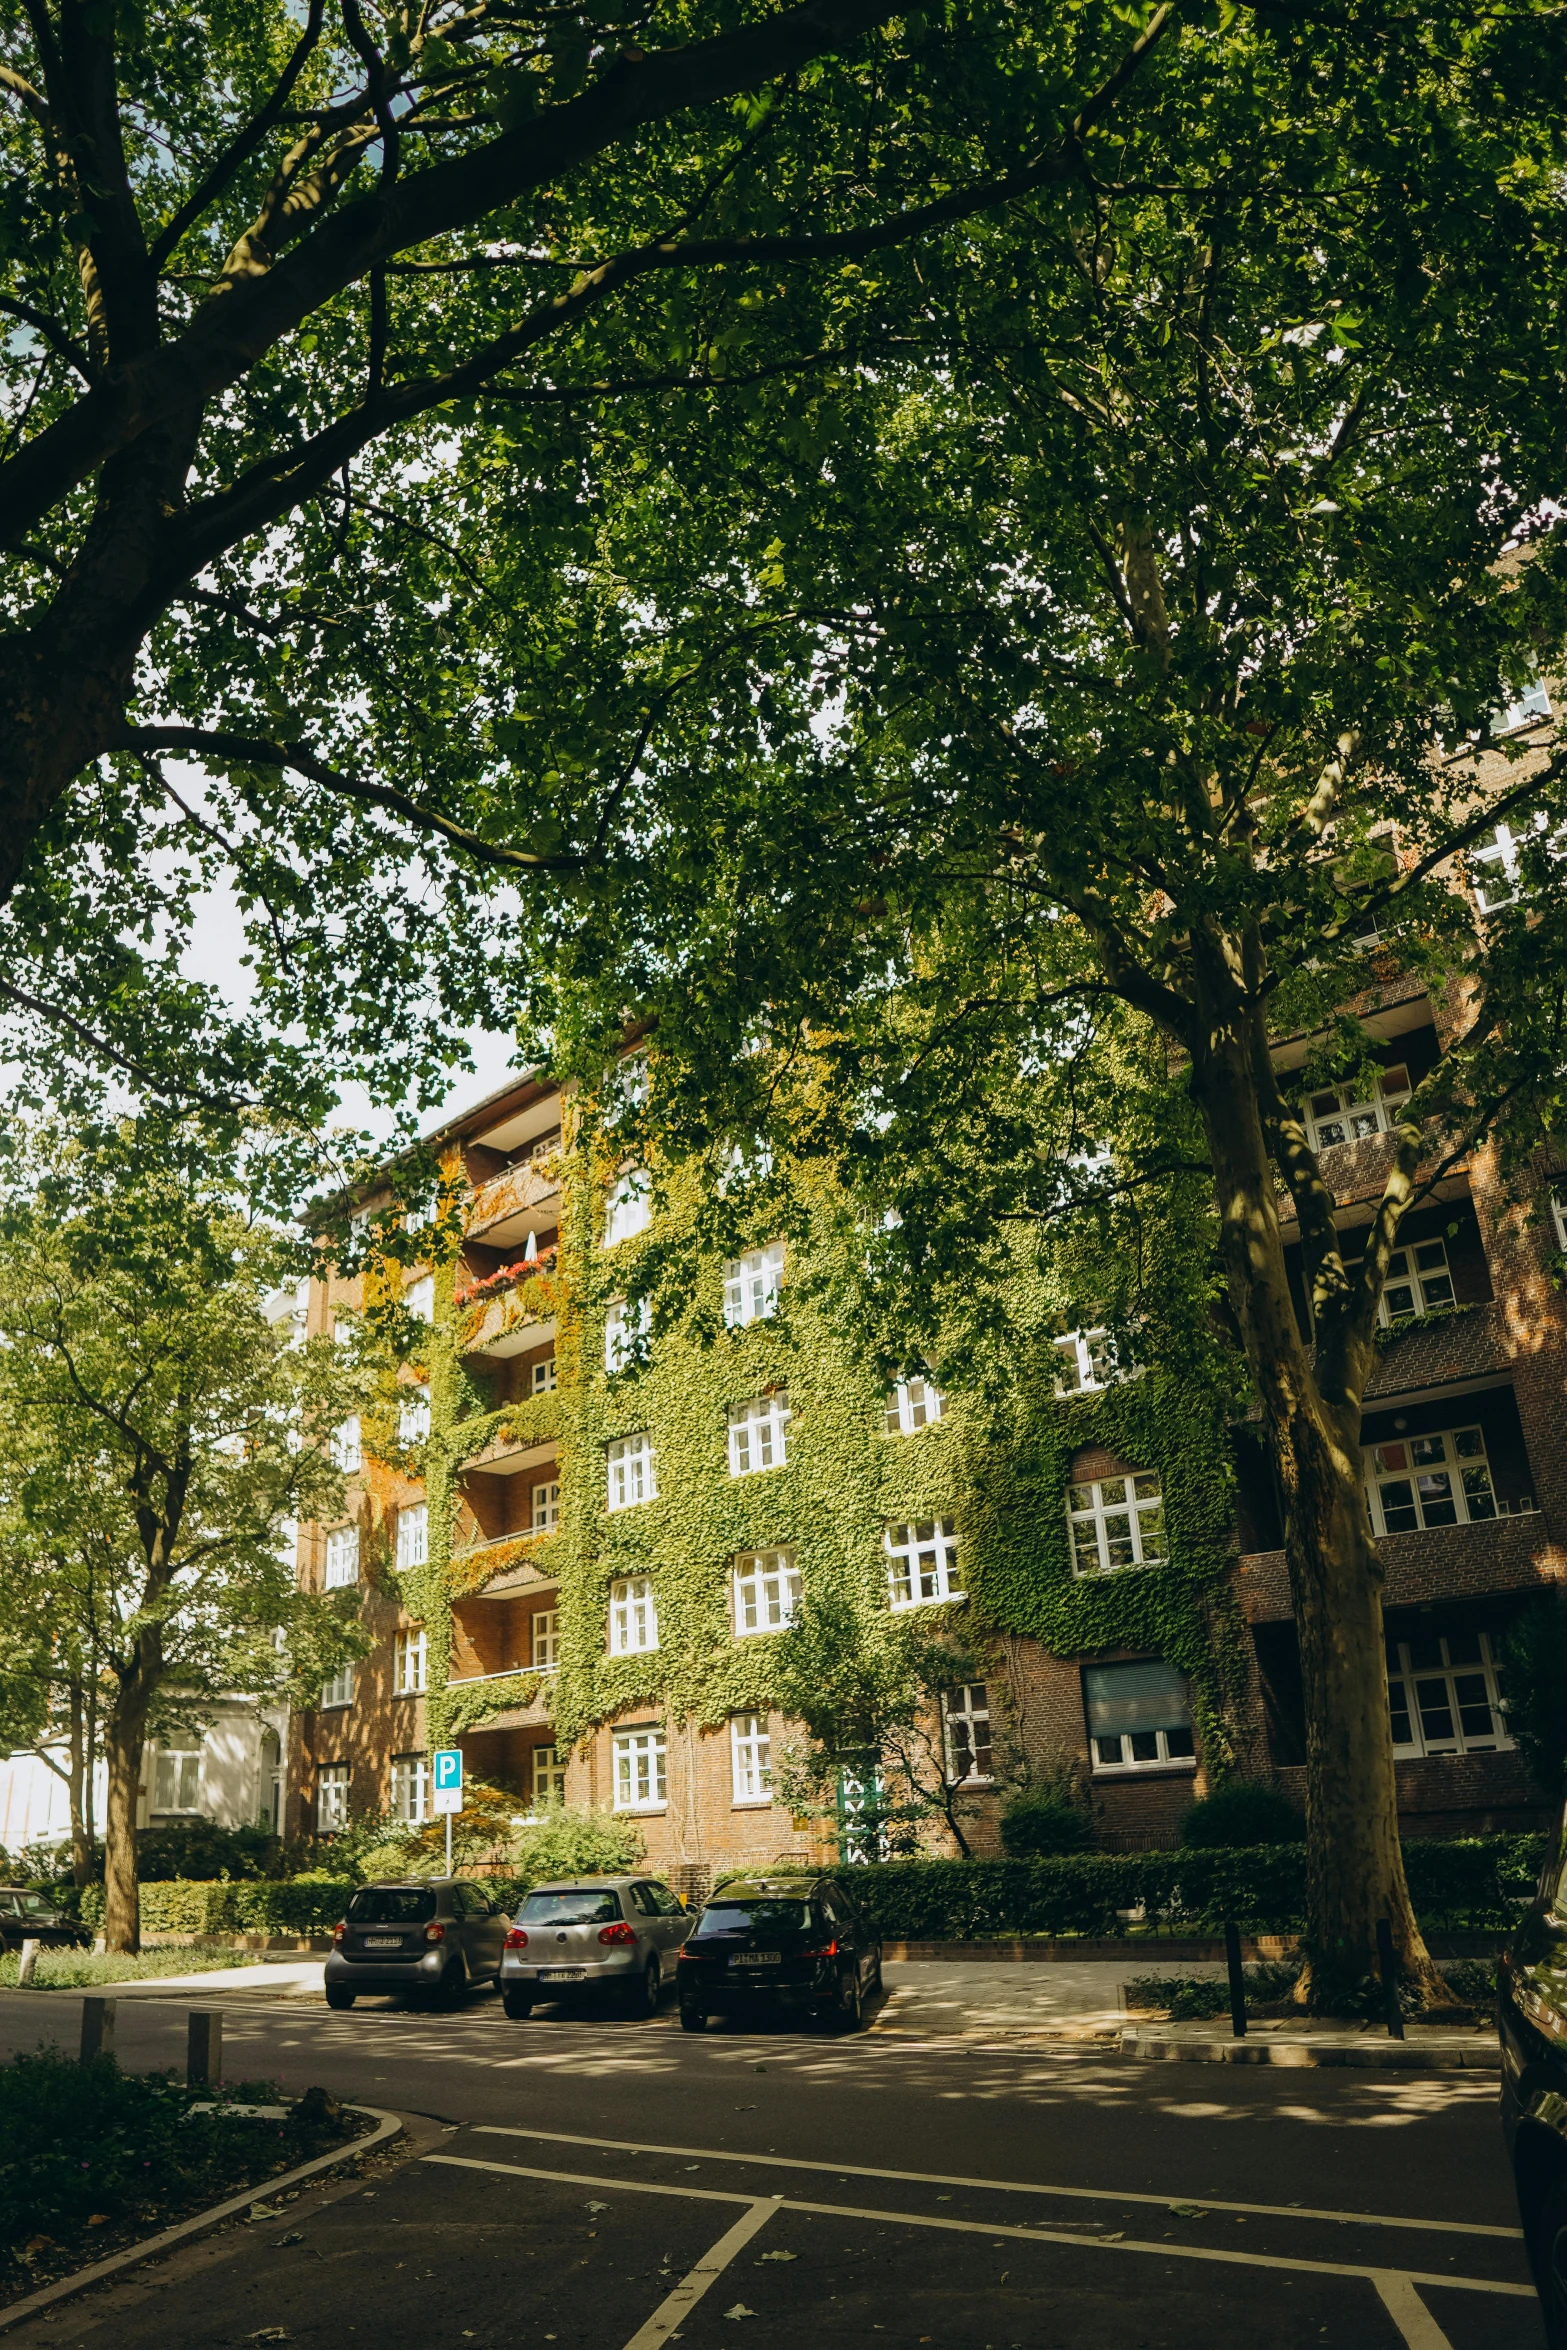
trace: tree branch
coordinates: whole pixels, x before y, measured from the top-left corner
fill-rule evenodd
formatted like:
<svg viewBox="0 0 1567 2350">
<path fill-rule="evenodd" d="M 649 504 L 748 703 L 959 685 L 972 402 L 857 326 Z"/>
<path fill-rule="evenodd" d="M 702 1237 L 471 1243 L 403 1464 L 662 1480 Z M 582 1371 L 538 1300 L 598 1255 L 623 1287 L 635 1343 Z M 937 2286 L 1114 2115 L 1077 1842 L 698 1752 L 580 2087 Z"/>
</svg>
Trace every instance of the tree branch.
<svg viewBox="0 0 1567 2350">
<path fill-rule="evenodd" d="M 149 258 L 154 271 L 160 271 L 190 229 L 230 181 L 276 123 L 311 52 L 319 41 L 325 0 L 310 0 L 305 26 L 269 100 L 210 166 L 184 204 L 178 208 L 152 245 Z"/>
<path fill-rule="evenodd" d="M 156 1097 L 193 1102 L 219 1113 L 232 1114 L 257 1109 L 263 1105 L 255 1101 L 214 1095 L 202 1090 L 186 1090 L 173 1087 L 166 1076 L 127 1055 L 63 1009 L 0 978 L 0 997 L 31 1013 L 85 1045 L 95 1057 L 133 1077 Z"/>
</svg>

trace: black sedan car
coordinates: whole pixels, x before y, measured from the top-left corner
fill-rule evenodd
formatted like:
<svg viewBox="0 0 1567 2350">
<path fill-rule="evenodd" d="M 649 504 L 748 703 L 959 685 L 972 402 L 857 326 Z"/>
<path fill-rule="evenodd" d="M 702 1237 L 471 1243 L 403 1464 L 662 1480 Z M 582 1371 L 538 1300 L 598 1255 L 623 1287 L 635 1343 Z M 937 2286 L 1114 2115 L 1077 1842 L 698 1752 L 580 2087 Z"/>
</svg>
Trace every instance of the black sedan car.
<svg viewBox="0 0 1567 2350">
<path fill-rule="evenodd" d="M 690 2032 L 703 2030 L 710 2014 L 746 2020 L 789 2014 L 804 2020 L 818 2016 L 849 2032 L 860 2028 L 865 2001 L 881 1989 L 880 1938 L 839 1878 L 826 1877 L 758 1878 L 729 1882 L 713 1894 L 679 1956 L 677 1975 L 681 2025 Z"/>
<path fill-rule="evenodd" d="M 1543 1871 L 1536 1900 L 1504 1953 L 1499 1972 L 1498 2018 L 1502 2060 L 1502 2116 L 1532 2268 L 1538 2285 L 1550 2350 L 1567 2350 L 1567 1833 L 1565 1829 Z"/>
<path fill-rule="evenodd" d="M 60 1911 L 47 1894 L 29 1888 L 0 1886 L 0 1952 L 18 1952 L 24 1940 L 35 1940 L 45 1947 L 88 1948 L 91 1938 L 83 1926 Z"/>
</svg>

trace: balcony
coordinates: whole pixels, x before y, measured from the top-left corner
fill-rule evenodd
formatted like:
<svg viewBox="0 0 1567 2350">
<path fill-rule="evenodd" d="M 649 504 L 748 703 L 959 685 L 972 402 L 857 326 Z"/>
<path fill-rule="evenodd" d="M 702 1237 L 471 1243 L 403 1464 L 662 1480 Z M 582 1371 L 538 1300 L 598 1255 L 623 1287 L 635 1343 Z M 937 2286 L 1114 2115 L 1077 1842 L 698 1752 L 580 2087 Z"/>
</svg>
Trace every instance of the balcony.
<svg viewBox="0 0 1567 2350">
<path fill-rule="evenodd" d="M 559 1578 L 552 1569 L 559 1532 L 523 1530 L 468 1544 L 452 1550 L 451 1572 L 454 1597 L 499 1600 L 556 1588 Z"/>
<path fill-rule="evenodd" d="M 1545 1587 L 1554 1579 L 1561 1553 L 1551 1544 L 1544 1512 L 1502 1504 L 1503 1513 L 1493 1520 L 1379 1536 L 1376 1545 L 1385 1570 L 1384 1604 L 1388 1608 Z M 1245 1616 L 1252 1623 L 1288 1618 L 1292 1613 L 1285 1553 L 1281 1550 L 1245 1555 L 1238 1563 L 1238 1593 Z"/>
<path fill-rule="evenodd" d="M 465 1235 L 486 1247 L 503 1250 L 525 1245 L 529 1230 L 558 1223 L 560 1199 L 559 1154 L 552 1153 L 542 1159 L 529 1159 L 507 1168 L 476 1187 L 472 1195 Z"/>
<path fill-rule="evenodd" d="M 459 1288 L 453 1295 L 459 1318 L 457 1335 L 459 1348 L 465 1354 L 500 1358 L 546 1345 L 556 1337 L 555 1251 L 552 1247 L 533 1259 L 521 1260 L 484 1279 Z"/>
<path fill-rule="evenodd" d="M 503 1672 L 449 1677 L 447 1687 L 451 1695 L 451 1719 L 459 1734 L 477 1729 L 494 1730 L 548 1728 L 552 1720 L 552 1692 L 548 1682 L 556 1668 L 523 1667 Z"/>
</svg>

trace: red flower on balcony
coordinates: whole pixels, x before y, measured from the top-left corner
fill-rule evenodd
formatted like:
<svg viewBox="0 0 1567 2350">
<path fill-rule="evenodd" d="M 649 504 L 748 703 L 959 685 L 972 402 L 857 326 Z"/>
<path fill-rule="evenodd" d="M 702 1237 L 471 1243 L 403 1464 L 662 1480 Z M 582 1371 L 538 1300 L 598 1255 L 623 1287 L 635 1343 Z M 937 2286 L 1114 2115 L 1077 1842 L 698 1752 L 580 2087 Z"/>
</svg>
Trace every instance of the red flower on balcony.
<svg viewBox="0 0 1567 2350">
<path fill-rule="evenodd" d="M 499 1294 L 523 1280 L 542 1273 L 551 1267 L 557 1253 L 557 1244 L 552 1243 L 532 1257 L 512 1263 L 477 1281 L 454 1289 L 454 1305 L 460 1309 L 483 1299 Z"/>
</svg>

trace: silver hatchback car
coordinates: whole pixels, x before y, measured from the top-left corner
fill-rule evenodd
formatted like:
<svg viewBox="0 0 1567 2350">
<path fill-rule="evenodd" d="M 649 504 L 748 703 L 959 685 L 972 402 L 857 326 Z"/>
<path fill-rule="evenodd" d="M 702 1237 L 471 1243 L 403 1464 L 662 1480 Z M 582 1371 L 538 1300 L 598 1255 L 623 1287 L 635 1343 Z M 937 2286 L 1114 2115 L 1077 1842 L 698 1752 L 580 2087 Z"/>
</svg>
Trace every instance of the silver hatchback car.
<svg viewBox="0 0 1567 2350">
<path fill-rule="evenodd" d="M 666 1977 L 672 1976 L 675 1956 L 694 1925 L 675 1894 L 657 1879 L 628 1875 L 568 1879 L 532 1888 L 523 1899 L 505 1939 L 500 1976 L 505 2014 L 514 2021 L 527 2017 L 537 2001 L 607 1990 L 635 2017 L 655 2014 Z"/>
</svg>

